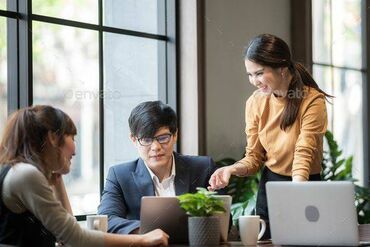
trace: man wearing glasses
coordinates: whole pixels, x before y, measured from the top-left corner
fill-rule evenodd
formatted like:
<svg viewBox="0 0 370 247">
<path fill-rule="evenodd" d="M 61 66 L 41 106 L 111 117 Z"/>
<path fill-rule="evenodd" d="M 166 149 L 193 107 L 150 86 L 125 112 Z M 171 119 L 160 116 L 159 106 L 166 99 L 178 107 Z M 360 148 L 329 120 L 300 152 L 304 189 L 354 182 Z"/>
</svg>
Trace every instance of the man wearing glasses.
<svg viewBox="0 0 370 247">
<path fill-rule="evenodd" d="M 177 119 L 176 114 L 169 106 L 164 104 L 160 101 L 148 101 L 140 104 L 133 109 L 129 117 L 130 137 L 137 149 L 140 157 L 134 161 L 114 166 L 109 169 L 102 197 L 101 203 L 98 209 L 98 213 L 108 215 L 108 232 L 121 234 L 138 233 L 140 225 L 140 209 L 142 196 L 175 196 L 190 192 L 196 192 L 196 187 L 207 187 L 209 179 L 215 169 L 215 165 L 213 161 L 210 157 L 202 156 L 184 156 L 173 151 L 177 140 Z"/>
</svg>

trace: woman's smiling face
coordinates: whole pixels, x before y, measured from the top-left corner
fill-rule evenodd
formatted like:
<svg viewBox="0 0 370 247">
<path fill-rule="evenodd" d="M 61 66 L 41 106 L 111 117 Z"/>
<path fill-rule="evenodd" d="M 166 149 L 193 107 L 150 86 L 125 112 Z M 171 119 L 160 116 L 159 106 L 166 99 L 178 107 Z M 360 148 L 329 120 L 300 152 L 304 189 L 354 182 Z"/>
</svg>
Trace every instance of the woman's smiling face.
<svg viewBox="0 0 370 247">
<path fill-rule="evenodd" d="M 246 71 L 248 75 L 250 83 L 258 88 L 261 92 L 265 94 L 269 94 L 273 93 L 280 96 L 284 95 L 287 91 L 289 84 L 284 78 L 284 73 L 286 73 L 283 68 L 274 68 L 266 66 L 261 65 L 246 59 L 245 62 Z"/>
</svg>

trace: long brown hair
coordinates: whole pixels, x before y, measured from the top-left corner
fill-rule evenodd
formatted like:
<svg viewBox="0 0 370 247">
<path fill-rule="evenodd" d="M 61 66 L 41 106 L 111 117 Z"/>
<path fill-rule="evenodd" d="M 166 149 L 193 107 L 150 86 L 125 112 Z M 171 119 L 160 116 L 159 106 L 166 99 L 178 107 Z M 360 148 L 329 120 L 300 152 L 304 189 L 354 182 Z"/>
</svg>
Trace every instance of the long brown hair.
<svg viewBox="0 0 370 247">
<path fill-rule="evenodd" d="M 73 122 L 70 117 L 60 110 L 46 105 L 38 105 L 36 106 L 23 108 L 13 113 L 9 118 L 4 129 L 3 136 L 0 146 L 0 164 L 8 164 L 13 165 L 20 162 L 30 163 L 36 166 L 44 172 L 47 172 L 43 166 L 43 153 L 46 144 L 49 131 L 55 134 L 57 137 L 58 146 L 64 145 L 64 135 L 76 135 L 77 131 Z"/>
<path fill-rule="evenodd" d="M 303 92 L 304 86 L 307 86 L 315 89 L 327 97 L 331 98 L 334 97 L 321 90 L 311 75 L 302 64 L 295 62 L 291 59 L 291 53 L 289 47 L 282 39 L 270 34 L 261 34 L 252 39 L 244 52 L 244 58 L 261 65 L 276 68 L 282 68 L 287 67 L 293 77 L 289 85 L 288 92 Z M 296 94 L 295 97 L 287 97 L 287 101 L 280 119 L 280 128 L 285 131 L 289 127 L 295 122 L 300 106 L 304 96 L 303 94 Z"/>
</svg>

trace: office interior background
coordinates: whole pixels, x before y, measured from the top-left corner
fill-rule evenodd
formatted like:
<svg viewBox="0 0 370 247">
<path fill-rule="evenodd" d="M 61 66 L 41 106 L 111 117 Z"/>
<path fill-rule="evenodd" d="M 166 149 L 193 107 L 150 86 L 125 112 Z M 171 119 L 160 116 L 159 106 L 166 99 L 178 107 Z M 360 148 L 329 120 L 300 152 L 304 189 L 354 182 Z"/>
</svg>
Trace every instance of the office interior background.
<svg viewBox="0 0 370 247">
<path fill-rule="evenodd" d="M 244 131 L 245 102 L 255 89 L 249 82 L 245 71 L 242 52 L 249 40 L 256 35 L 263 33 L 272 33 L 282 38 L 290 45 L 295 59 L 307 66 L 322 89 L 335 97 L 327 106 L 329 115 L 329 127 L 343 152 L 344 158 L 353 155 L 353 175 L 361 185 L 368 186 L 369 180 L 368 133 L 369 120 L 369 83 L 370 0 L 147 0 L 0 0 L 0 134 L 9 114 L 18 108 L 34 104 L 49 104 L 62 109 L 71 116 L 78 129 L 76 141 L 77 153 L 73 160 L 71 172 L 65 179 L 74 213 L 82 217 L 96 212 L 107 171 L 110 166 L 137 158 L 137 151 L 129 140 L 128 117 L 133 107 L 143 101 L 160 99 L 175 108 L 179 117 L 179 135 L 177 150 L 183 154 L 210 155 L 215 160 L 230 157 L 239 160 L 243 155 L 246 142 Z"/>
</svg>

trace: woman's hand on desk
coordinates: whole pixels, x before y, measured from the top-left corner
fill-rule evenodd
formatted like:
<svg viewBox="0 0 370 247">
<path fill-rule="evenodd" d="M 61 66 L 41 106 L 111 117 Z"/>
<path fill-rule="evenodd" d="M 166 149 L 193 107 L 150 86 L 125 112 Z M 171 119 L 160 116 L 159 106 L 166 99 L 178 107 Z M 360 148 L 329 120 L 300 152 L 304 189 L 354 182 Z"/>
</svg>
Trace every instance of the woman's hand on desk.
<svg viewBox="0 0 370 247">
<path fill-rule="evenodd" d="M 159 229 L 157 229 L 143 235 L 142 236 L 141 246 L 168 246 L 168 240 L 169 236 L 166 233 Z"/>
<path fill-rule="evenodd" d="M 145 246 L 168 246 L 168 240 L 169 236 L 166 233 L 159 229 L 157 229 L 142 235 L 130 234 L 131 235 L 121 234 L 104 233 L 104 246 L 110 247 L 117 246 L 129 246 L 133 247 L 140 246 L 140 247 Z"/>
</svg>

